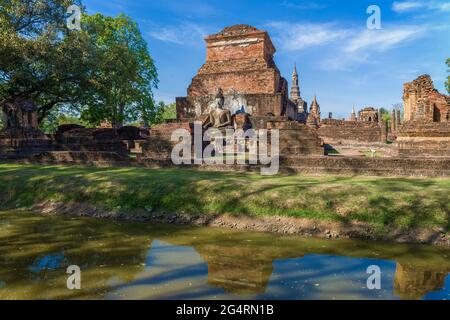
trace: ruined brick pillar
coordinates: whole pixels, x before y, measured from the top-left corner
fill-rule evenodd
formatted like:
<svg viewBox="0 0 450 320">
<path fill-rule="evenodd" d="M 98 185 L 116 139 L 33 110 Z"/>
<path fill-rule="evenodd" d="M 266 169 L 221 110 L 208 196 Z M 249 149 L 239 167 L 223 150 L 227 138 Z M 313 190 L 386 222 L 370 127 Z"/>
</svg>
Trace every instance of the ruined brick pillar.
<svg viewBox="0 0 450 320">
<path fill-rule="evenodd" d="M 397 127 L 396 112 L 394 109 L 391 113 L 391 119 L 390 123 L 391 127 L 391 133 L 394 134 L 396 133 L 397 129 Z"/>
<path fill-rule="evenodd" d="M 444 94 L 440 94 L 435 88 L 432 80 L 429 75 L 423 75 L 409 83 L 404 83 L 404 92 L 403 96 L 404 106 L 404 122 L 409 121 L 416 120 L 428 122 L 448 122 L 447 115 L 450 111 L 450 97 Z"/>
<path fill-rule="evenodd" d="M 380 137 L 381 142 L 386 143 L 388 139 L 388 129 L 387 120 L 383 120 L 383 118 L 380 122 L 381 132 L 381 139 Z"/>
</svg>

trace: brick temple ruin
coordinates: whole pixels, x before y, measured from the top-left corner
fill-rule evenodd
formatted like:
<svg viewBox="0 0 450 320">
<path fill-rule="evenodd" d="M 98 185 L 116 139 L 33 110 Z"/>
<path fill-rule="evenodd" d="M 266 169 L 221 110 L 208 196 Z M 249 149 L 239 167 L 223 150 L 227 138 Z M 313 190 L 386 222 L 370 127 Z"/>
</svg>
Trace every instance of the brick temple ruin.
<svg viewBox="0 0 450 320">
<path fill-rule="evenodd" d="M 154 138 L 142 145 L 143 152 L 142 157 L 146 158 L 158 156 L 159 159 L 170 159 L 170 154 L 173 144 L 170 140 L 171 134 L 175 128 L 192 128 L 195 121 L 204 122 L 216 108 L 217 103 L 221 104 L 225 114 L 229 114 L 231 120 L 223 125 L 216 123 L 212 127 L 223 129 L 227 127 L 235 129 L 278 129 L 280 133 L 280 155 L 287 156 L 324 155 L 323 143 L 315 128 L 298 121 L 298 104 L 300 100 L 293 102 L 289 98 L 287 81 L 281 75 L 274 61 L 275 48 L 268 33 L 247 25 L 236 25 L 224 29 L 217 34 L 211 35 L 205 38 L 207 48 L 206 55 L 206 61 L 192 80 L 187 90 L 187 96 L 176 98 L 177 118 L 175 122 L 160 125 L 152 129 Z"/>
<path fill-rule="evenodd" d="M 280 142 L 280 166 L 287 172 L 321 172 L 355 174 L 449 176 L 450 172 L 450 143 L 449 96 L 441 94 L 435 89 L 430 76 L 424 75 L 404 85 L 404 112 L 398 109 L 392 110 L 389 122 L 382 116 L 379 108 L 365 107 L 358 111 L 353 107 L 347 119 L 333 119 L 331 112 L 326 118 L 322 115 L 319 97 L 315 96 L 310 103 L 303 99 L 297 66 L 293 67 L 291 89 L 274 62 L 276 50 L 268 33 L 248 25 L 234 25 L 206 38 L 206 60 L 188 87 L 186 96 L 176 98 L 176 118 L 148 129 L 134 127 L 112 128 L 106 123 L 99 128 L 87 128 L 76 125 L 61 125 L 54 135 L 45 135 L 38 128 L 38 108 L 28 101 L 21 99 L 0 102 L 3 116 L 3 128 L 0 132 L 0 159 L 49 163 L 85 163 L 99 165 L 134 165 L 151 167 L 172 166 L 171 155 L 175 142 L 171 141 L 172 132 L 182 128 L 193 135 L 195 124 L 201 124 L 203 133 L 211 127 L 220 131 L 256 129 L 279 130 Z M 226 165 L 216 169 L 253 171 L 254 166 Z M 225 151 L 238 155 L 236 145 Z M 208 143 L 202 143 L 202 148 L 208 147 Z"/>
<path fill-rule="evenodd" d="M 296 120 L 296 108 L 290 101 L 288 97 L 288 83 L 281 75 L 273 59 L 276 50 L 267 32 L 259 30 L 247 25 L 237 25 L 223 29 L 219 34 L 207 36 L 205 40 L 207 47 L 205 63 L 200 69 L 187 90 L 188 96 L 184 98 L 177 98 L 177 117 L 191 120 L 197 118 L 206 112 L 211 102 L 211 97 L 215 95 L 219 88 L 225 93 L 225 106 L 234 114 L 243 106 L 246 113 L 254 117 L 266 117 L 270 115 L 277 117 L 284 116 L 292 120 Z"/>
<path fill-rule="evenodd" d="M 1 104 L 3 129 L 0 132 L 0 153 L 13 152 L 18 149 L 23 150 L 24 154 L 29 154 L 30 152 L 47 149 L 50 143 L 50 139 L 39 130 L 37 107 L 31 102 L 24 99 L 16 98 L 17 99 L 5 100 Z"/>
<path fill-rule="evenodd" d="M 70 162 L 77 161 L 81 163 L 90 163 L 128 160 L 130 146 L 134 146 L 134 141 L 146 138 L 145 132 L 141 129 L 134 127 L 124 127 L 120 129 L 104 128 L 87 128 L 77 125 L 65 125 L 59 126 L 55 134 L 46 135 L 39 129 L 38 120 L 38 109 L 31 101 L 20 99 L 1 101 L 3 127 L 0 133 L 0 159 L 33 160 L 43 159 L 58 162 Z"/>
<path fill-rule="evenodd" d="M 400 156 L 415 157 L 422 157 L 426 156 L 437 157 L 450 157 L 450 96 L 439 93 L 435 88 L 432 80 L 429 75 L 422 75 L 413 81 L 404 85 L 404 125 L 398 129 L 398 136 L 396 143 Z"/>
</svg>

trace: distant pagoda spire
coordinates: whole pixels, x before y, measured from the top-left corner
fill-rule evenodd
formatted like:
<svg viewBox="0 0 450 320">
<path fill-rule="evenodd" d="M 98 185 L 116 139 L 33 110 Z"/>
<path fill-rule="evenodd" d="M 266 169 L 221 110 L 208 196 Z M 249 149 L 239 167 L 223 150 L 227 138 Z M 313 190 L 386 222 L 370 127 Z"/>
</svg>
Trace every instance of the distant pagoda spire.
<svg viewBox="0 0 450 320">
<path fill-rule="evenodd" d="M 357 121 L 357 117 L 354 105 L 352 108 L 351 119 L 349 120 L 353 121 Z"/>
<path fill-rule="evenodd" d="M 290 95 L 292 101 L 298 104 L 299 101 L 301 101 L 301 96 L 300 91 L 298 74 L 296 66 L 296 64 L 295 63 L 292 78 L 292 84 L 291 88 Z"/>
<path fill-rule="evenodd" d="M 310 112 L 311 116 L 316 120 L 317 124 L 320 124 L 321 120 L 321 117 L 320 106 L 317 101 L 317 97 L 315 94 L 314 97 L 312 104 L 311 102 Z"/>
</svg>

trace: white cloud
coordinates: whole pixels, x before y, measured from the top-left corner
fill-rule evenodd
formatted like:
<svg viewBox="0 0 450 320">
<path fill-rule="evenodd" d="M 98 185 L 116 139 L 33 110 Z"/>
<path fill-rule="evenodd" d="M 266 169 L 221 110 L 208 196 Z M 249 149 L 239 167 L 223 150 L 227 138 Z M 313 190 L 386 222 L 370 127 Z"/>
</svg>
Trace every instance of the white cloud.
<svg viewBox="0 0 450 320">
<path fill-rule="evenodd" d="M 426 28 L 417 26 L 391 26 L 381 30 L 368 30 L 366 29 L 360 32 L 350 39 L 345 49 L 345 51 L 350 53 L 364 50 L 365 51 L 370 50 L 380 52 L 385 51 L 412 40 L 418 38 L 426 32 Z"/>
<path fill-rule="evenodd" d="M 288 1 L 285 1 L 281 4 L 284 6 L 290 8 L 301 10 L 315 10 L 322 9 L 327 7 L 325 4 L 317 2 L 311 2 L 313 1 L 307 2 L 302 2 L 300 3 Z"/>
<path fill-rule="evenodd" d="M 392 6 L 392 10 L 396 12 L 402 12 L 420 8 L 424 7 L 423 6 L 423 4 L 413 1 L 404 1 L 402 2 L 394 2 Z"/>
<path fill-rule="evenodd" d="M 388 50 L 420 37 L 430 29 L 428 26 L 402 25 L 389 25 L 380 30 L 369 30 L 365 28 L 344 28 L 332 23 L 326 24 L 302 23 L 273 22 L 267 25 L 274 30 L 275 40 L 276 44 L 286 51 L 291 51 L 306 50 L 310 48 L 321 46 L 326 46 L 331 47 L 335 50 L 347 53 L 361 53 L 380 52 Z"/>
<path fill-rule="evenodd" d="M 278 39 L 277 39 L 283 49 L 288 50 L 300 50 L 308 48 L 328 44 L 343 39 L 348 35 L 349 31 L 344 29 L 339 28 L 335 25 L 330 23 L 330 24 L 297 23 L 273 22 L 267 25 L 268 27 L 273 28 Z"/>
<path fill-rule="evenodd" d="M 151 28 L 152 30 L 148 32 L 149 36 L 155 39 L 160 41 L 183 45 L 191 43 L 201 43 L 201 41 L 207 34 L 206 29 L 199 25 L 191 23 L 182 23 L 182 24 L 175 26 L 155 27 Z"/>
<path fill-rule="evenodd" d="M 332 70 L 345 70 L 350 71 L 361 65 L 376 64 L 376 55 L 396 48 L 418 39 L 425 35 L 432 28 L 428 26 L 389 25 L 385 25 L 383 30 L 373 30 L 363 29 L 350 31 L 345 40 L 340 42 L 332 48 L 326 51 L 334 53 L 323 59 L 320 65 L 323 69 Z"/>
<path fill-rule="evenodd" d="M 392 6 L 392 10 L 396 12 L 401 13 L 412 11 L 420 9 L 431 10 L 446 11 L 450 11 L 450 2 L 434 1 L 395 1 Z"/>
</svg>

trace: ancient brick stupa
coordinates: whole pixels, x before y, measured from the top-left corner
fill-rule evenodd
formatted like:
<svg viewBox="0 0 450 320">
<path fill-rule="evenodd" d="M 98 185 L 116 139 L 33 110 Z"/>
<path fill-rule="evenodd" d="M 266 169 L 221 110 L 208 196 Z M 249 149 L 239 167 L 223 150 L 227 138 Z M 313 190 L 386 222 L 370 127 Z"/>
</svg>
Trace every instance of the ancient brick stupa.
<svg viewBox="0 0 450 320">
<path fill-rule="evenodd" d="M 359 121 L 369 122 L 373 122 L 378 123 L 380 120 L 379 110 L 375 108 L 371 107 L 367 107 L 359 111 L 359 115 L 358 117 Z"/>
<path fill-rule="evenodd" d="M 179 118 L 195 118 L 206 112 L 211 101 L 219 88 L 224 92 L 225 106 L 234 114 L 243 109 L 247 113 L 253 116 L 285 116 L 291 119 L 296 119 L 297 110 L 294 104 L 289 101 L 287 81 L 282 77 L 273 59 L 276 50 L 267 32 L 259 30 L 254 27 L 246 25 L 235 25 L 224 29 L 217 34 L 211 35 L 205 38 L 207 46 L 206 62 L 200 69 L 187 90 L 188 96 L 184 98 L 177 98 L 177 112 Z"/>
<path fill-rule="evenodd" d="M 11 148 L 19 149 L 24 147 L 29 149 L 48 144 L 49 140 L 45 134 L 39 129 L 38 118 L 38 111 L 36 106 L 30 101 L 24 99 L 16 98 L 16 99 L 5 100 L 1 104 L 3 127 L 0 133 L 0 151 Z"/>
<path fill-rule="evenodd" d="M 206 55 L 206 61 L 192 80 L 187 90 L 187 96 L 176 98 L 177 120 L 152 128 L 149 140 L 142 146 L 144 158 L 156 159 L 154 158 L 170 159 L 170 151 L 173 144 L 170 140 L 171 133 L 178 128 L 192 129 L 194 121 L 201 121 L 205 130 L 211 127 L 222 129 L 226 128 L 239 129 L 280 129 L 280 155 L 324 155 L 324 150 L 322 142 L 317 133 L 317 129 L 297 122 L 298 107 L 296 103 L 290 100 L 288 94 L 288 83 L 281 75 L 273 59 L 276 50 L 267 32 L 248 25 L 235 25 L 224 29 L 220 32 L 204 38 L 207 46 Z"/>
<path fill-rule="evenodd" d="M 413 81 L 404 85 L 404 124 L 399 130 L 396 143 L 401 156 L 411 156 L 415 157 L 430 156 L 439 156 L 450 157 L 450 96 L 439 93 L 435 88 L 432 80 L 429 75 L 422 75 Z"/>
<path fill-rule="evenodd" d="M 450 97 L 439 93 L 435 88 L 432 80 L 429 75 L 422 75 L 412 82 L 404 84 L 404 121 L 411 121 L 438 122 L 450 122 Z"/>
</svg>

